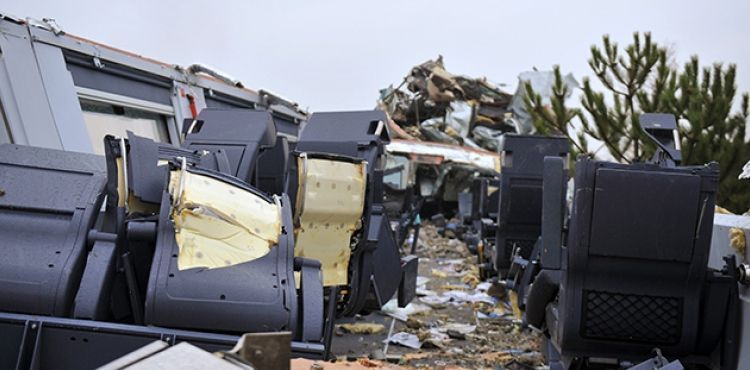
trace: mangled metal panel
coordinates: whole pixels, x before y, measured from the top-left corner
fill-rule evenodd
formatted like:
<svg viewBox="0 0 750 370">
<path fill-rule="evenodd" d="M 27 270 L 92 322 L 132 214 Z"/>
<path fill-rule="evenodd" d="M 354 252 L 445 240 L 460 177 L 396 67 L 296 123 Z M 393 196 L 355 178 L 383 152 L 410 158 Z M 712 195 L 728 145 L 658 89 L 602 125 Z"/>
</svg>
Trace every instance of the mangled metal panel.
<svg viewBox="0 0 750 370">
<path fill-rule="evenodd" d="M 475 150 L 459 146 L 436 143 L 393 139 L 386 147 L 386 151 L 393 154 L 401 154 L 406 155 L 417 162 L 431 163 L 437 165 L 448 163 L 465 165 L 475 167 L 480 170 L 499 172 L 501 166 L 500 155 L 492 152 L 481 150 Z"/>
<path fill-rule="evenodd" d="M 441 56 L 434 60 L 430 60 L 414 67 L 398 87 L 390 86 L 380 91 L 379 105 L 388 112 L 393 122 L 389 122 L 390 127 L 398 137 L 423 140 L 495 150 L 497 146 L 495 138 L 503 133 L 515 131 L 508 108 L 513 96 L 501 90 L 499 86 L 483 78 L 474 78 L 452 74 L 446 70 Z"/>
<path fill-rule="evenodd" d="M 354 232 L 361 228 L 361 220 L 365 201 L 366 173 L 367 162 L 354 163 L 318 158 L 310 158 L 303 153 L 297 160 L 299 180 L 295 220 L 297 220 L 295 251 L 295 256 L 310 258 L 321 261 L 324 286 L 348 285 L 348 266 L 351 253 L 351 239 Z"/>
<path fill-rule="evenodd" d="M 253 260 L 266 255 L 272 247 L 276 245 L 281 231 L 281 210 L 279 204 L 270 202 L 256 194 L 208 176 L 197 174 L 182 170 L 175 170 L 170 173 L 169 190 L 173 200 L 171 216 L 176 228 L 175 237 L 179 247 L 178 268 L 182 270 L 199 267 L 208 268 L 217 268 L 235 265 Z"/>
<path fill-rule="evenodd" d="M 513 97 L 509 108 L 513 113 L 513 120 L 516 127 L 516 132 L 523 134 L 528 134 L 535 131 L 531 115 L 526 109 L 524 99 L 526 95 L 525 84 L 529 83 L 535 92 L 540 95 L 542 99 L 542 103 L 548 106 L 553 92 L 553 88 L 555 81 L 555 75 L 553 71 L 528 71 L 521 73 L 518 77 L 519 83 L 516 92 Z M 574 90 L 581 87 L 571 73 L 568 74 L 563 76 L 563 83 L 569 88 L 565 98 L 569 98 Z"/>
</svg>

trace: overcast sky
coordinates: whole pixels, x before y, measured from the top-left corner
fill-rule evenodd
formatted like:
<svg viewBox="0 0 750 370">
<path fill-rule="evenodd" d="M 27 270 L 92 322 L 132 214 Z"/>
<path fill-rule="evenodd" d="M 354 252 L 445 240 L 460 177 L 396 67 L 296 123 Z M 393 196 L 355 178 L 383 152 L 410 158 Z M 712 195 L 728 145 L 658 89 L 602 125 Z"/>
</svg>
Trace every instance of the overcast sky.
<svg viewBox="0 0 750 370">
<path fill-rule="evenodd" d="M 633 31 L 651 31 L 655 40 L 673 49 L 678 63 L 682 64 L 693 54 L 699 55 L 703 64 L 719 61 L 738 64 L 738 84 L 741 91 L 750 91 L 750 1 L 538 1 L 368 1 L 194 1 L 127 0 L 117 1 L 2 0 L 0 11 L 22 17 L 53 18 L 68 32 L 169 63 L 185 66 L 199 61 L 226 72 L 252 88 L 264 88 L 296 101 L 314 111 L 373 108 L 379 89 L 391 83 L 398 84 L 412 66 L 442 54 L 448 70 L 453 73 L 487 77 L 493 81 L 506 84 L 509 91 L 515 90 L 518 73 L 535 67 L 549 70 L 555 63 L 578 78 L 590 74 L 587 64 L 590 45 L 599 43 L 605 32 L 622 45 L 631 41 Z"/>
</svg>

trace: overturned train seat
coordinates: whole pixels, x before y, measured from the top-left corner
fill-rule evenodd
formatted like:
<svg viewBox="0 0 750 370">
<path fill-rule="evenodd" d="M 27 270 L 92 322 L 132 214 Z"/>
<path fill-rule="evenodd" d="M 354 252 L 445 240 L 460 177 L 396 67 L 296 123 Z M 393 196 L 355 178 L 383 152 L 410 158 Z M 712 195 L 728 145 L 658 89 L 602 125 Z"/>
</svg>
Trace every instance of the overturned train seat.
<svg viewBox="0 0 750 370">
<path fill-rule="evenodd" d="M 566 226 L 564 187 L 565 171 L 561 158 L 545 157 L 544 214 L 540 255 L 537 261 L 540 269 L 528 291 L 524 319 L 529 325 L 542 329 L 548 339 L 547 356 L 552 369 L 585 368 L 639 363 L 652 357 L 654 348 L 658 348 L 665 357 L 679 359 L 686 365 L 726 369 L 736 369 L 739 321 L 737 306 L 738 294 L 736 264 L 733 257 L 726 259 L 726 267 L 719 271 L 707 267 L 718 178 L 718 166 L 715 162 L 704 166 L 681 167 L 660 147 L 653 162 L 627 165 L 582 158 L 577 162 L 573 204 Z M 640 118 L 643 125 L 656 118 L 660 127 L 669 128 L 656 117 L 645 115 Z"/>
<path fill-rule="evenodd" d="M 499 204 L 497 214 L 497 226 L 494 246 L 485 249 L 486 261 L 481 267 L 483 275 L 489 276 L 497 274 L 504 278 L 511 265 L 514 255 L 528 259 L 541 231 L 542 168 L 544 156 L 556 156 L 567 158 L 569 151 L 569 145 L 566 138 L 529 135 L 505 134 L 500 145 L 502 166 L 500 176 Z"/>
<path fill-rule="evenodd" d="M 497 223 L 499 203 L 500 176 L 495 177 L 480 177 L 473 179 L 469 190 L 459 194 L 459 216 L 462 226 L 465 230 L 462 234 L 462 238 L 471 252 L 476 254 L 480 267 L 486 264 L 485 246 L 494 247 L 497 230 Z M 487 269 L 482 269 L 484 273 Z"/>
<path fill-rule="evenodd" d="M 203 148 L 197 152 L 184 149 L 166 148 L 132 134 L 128 143 L 130 151 L 125 157 L 131 173 L 150 173 L 152 190 L 147 191 L 134 188 L 127 191 L 135 194 L 158 193 L 158 213 L 128 220 L 128 230 L 152 230 L 153 258 L 149 271 L 143 300 L 144 310 L 142 317 L 145 324 L 197 330 L 233 332 L 293 331 L 298 340 L 318 342 L 322 339 L 323 301 L 319 267 L 315 261 L 295 260 L 291 218 L 291 204 L 286 196 L 269 196 L 235 177 L 232 168 L 226 173 L 222 173 L 220 164 L 215 170 L 207 167 L 226 161 L 218 148 L 212 152 Z M 295 269 L 303 275 L 298 292 L 294 279 Z M 245 152 L 241 158 L 252 163 L 253 152 Z M 260 126 L 261 131 L 270 130 L 274 137 L 273 126 Z M 154 200 L 152 195 L 151 199 L 139 198 L 139 204 Z M 141 235 L 133 235 L 139 242 L 148 237 Z M 208 120 L 205 129 L 209 130 L 214 121 Z M 143 291 L 143 282 L 139 282 L 139 291 Z"/>
<path fill-rule="evenodd" d="M 339 290 L 343 299 L 339 305 L 339 314 L 352 315 L 368 309 L 378 309 L 398 292 L 399 305 L 405 305 L 413 298 L 416 286 L 417 260 L 415 256 L 402 257 L 383 204 L 384 145 L 390 141 L 385 125 L 386 118 L 382 110 L 368 111 L 314 113 L 301 133 L 295 151 L 291 156 L 290 170 L 287 182 L 287 192 L 295 204 L 296 255 L 320 260 L 326 288 Z"/>
<path fill-rule="evenodd" d="M 186 120 L 183 127 L 185 127 L 183 147 L 194 151 L 214 153 L 215 158 L 209 157 L 197 164 L 201 167 L 214 169 L 231 175 L 269 194 L 281 195 L 283 193 L 288 163 L 289 145 L 287 138 L 277 134 L 272 115 L 266 111 L 243 109 L 221 109 L 209 108 L 201 111 L 195 120 Z"/>
<path fill-rule="evenodd" d="M 6 144 L 0 147 L 0 311 L 53 316 L 68 316 L 72 313 L 74 298 L 86 263 L 88 231 L 93 227 L 103 200 L 103 192 L 106 179 L 103 158 L 89 155 Z"/>
<path fill-rule="evenodd" d="M 300 356 L 323 357 L 323 292 L 319 262 L 294 257 L 291 203 L 283 196 L 270 197 L 229 174 L 203 167 L 199 164 L 228 162 L 225 155 L 164 145 L 130 134 L 129 139 L 105 139 L 106 160 L 99 156 L 9 145 L 0 146 L 0 243 L 4 278 L 0 286 L 6 299 L 0 299 L 0 330 L 4 332 L 0 347 L 0 368 L 94 368 L 158 339 L 174 344 L 184 340 L 213 351 L 232 347 L 242 332 L 290 331 L 295 335 L 291 350 Z M 294 280 L 294 272 L 301 273 L 300 285 Z"/>
</svg>

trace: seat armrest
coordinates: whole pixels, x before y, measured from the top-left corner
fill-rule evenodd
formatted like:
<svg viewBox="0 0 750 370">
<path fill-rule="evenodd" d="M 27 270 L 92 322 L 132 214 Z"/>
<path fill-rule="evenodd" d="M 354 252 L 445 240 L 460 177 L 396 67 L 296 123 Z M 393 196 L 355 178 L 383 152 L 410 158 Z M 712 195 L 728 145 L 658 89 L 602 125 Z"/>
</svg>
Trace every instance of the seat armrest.
<svg viewBox="0 0 750 370">
<path fill-rule="evenodd" d="M 294 270 L 300 272 L 300 284 L 298 292 L 299 306 L 299 311 L 298 326 L 299 333 L 298 337 L 304 342 L 312 341 L 317 343 L 323 338 L 324 316 L 324 303 L 322 279 L 320 268 L 321 264 L 319 261 L 307 258 L 294 257 Z"/>
</svg>

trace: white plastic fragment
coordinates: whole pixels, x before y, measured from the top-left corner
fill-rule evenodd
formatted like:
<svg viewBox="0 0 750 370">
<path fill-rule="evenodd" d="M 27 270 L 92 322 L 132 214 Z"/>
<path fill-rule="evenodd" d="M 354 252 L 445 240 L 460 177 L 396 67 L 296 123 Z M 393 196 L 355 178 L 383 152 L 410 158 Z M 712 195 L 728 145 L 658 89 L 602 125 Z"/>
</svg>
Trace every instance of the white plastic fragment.
<svg viewBox="0 0 750 370">
<path fill-rule="evenodd" d="M 419 339 L 416 335 L 404 332 L 399 332 L 382 341 L 384 343 L 388 343 L 397 344 L 406 347 L 414 349 L 420 349 L 422 345 L 421 341 Z"/>
</svg>

